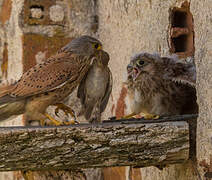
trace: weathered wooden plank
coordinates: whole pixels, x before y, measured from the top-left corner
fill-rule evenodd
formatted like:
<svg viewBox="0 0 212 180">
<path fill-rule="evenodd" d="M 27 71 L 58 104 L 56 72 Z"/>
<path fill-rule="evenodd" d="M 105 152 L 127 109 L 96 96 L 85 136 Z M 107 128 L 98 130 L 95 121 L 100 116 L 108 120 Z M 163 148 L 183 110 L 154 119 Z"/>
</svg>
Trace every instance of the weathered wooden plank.
<svg viewBox="0 0 212 180">
<path fill-rule="evenodd" d="M 155 121 L 150 121 L 134 120 L 130 123 L 129 121 L 120 121 L 97 124 L 83 124 L 70 126 L 50 127 L 5 127 L 0 128 L 0 171 L 23 170 L 47 170 L 90 168 L 116 166 L 126 166 L 126 165 L 143 167 L 148 166 L 181 163 L 188 159 L 189 155 L 189 130 L 188 123 L 184 121 L 167 122 Z"/>
</svg>

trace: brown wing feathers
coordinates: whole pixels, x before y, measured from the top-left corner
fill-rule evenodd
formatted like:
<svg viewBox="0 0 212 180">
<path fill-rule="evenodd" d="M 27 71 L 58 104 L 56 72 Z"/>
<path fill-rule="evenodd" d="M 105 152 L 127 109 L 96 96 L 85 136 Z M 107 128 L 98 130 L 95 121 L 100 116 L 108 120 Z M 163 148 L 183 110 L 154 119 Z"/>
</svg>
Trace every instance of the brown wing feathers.
<svg viewBox="0 0 212 180">
<path fill-rule="evenodd" d="M 60 58 L 61 55 L 56 55 L 53 60 L 52 58 L 41 64 L 36 65 L 25 73 L 23 75 L 13 88 L 8 88 L 11 90 L 5 92 L 4 94 L 8 94 L 8 93 L 14 96 L 29 96 L 43 92 L 48 91 L 62 84 L 67 81 L 70 77 L 72 73 L 76 73 L 77 68 L 73 68 L 76 66 L 68 59 L 72 58 L 64 55 L 63 54 L 63 58 Z"/>
</svg>

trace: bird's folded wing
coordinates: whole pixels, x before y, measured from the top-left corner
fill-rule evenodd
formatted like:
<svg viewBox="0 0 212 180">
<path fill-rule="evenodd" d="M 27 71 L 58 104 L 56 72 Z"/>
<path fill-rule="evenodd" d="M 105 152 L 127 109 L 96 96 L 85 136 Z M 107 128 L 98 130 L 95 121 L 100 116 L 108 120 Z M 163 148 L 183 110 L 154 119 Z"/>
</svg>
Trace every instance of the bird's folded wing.
<svg viewBox="0 0 212 180">
<path fill-rule="evenodd" d="M 108 78 L 109 76 L 107 86 L 104 97 L 103 97 L 100 107 L 100 112 L 103 112 L 104 111 L 106 107 L 112 90 L 113 81 L 112 74 L 109 68 L 107 68 L 107 71 L 109 75 L 108 74 Z"/>
<path fill-rule="evenodd" d="M 18 97 L 23 97 L 29 96 L 40 93 L 49 91 L 56 88 L 64 83 L 69 80 L 73 81 L 77 78 L 79 69 L 78 65 L 75 60 L 76 60 L 77 56 L 72 55 L 64 53 L 62 53 L 55 55 L 55 56 L 48 59 L 43 63 L 42 64 L 38 64 L 32 68 L 27 71 L 16 84 L 16 86 L 10 94 L 13 96 Z"/>
<path fill-rule="evenodd" d="M 84 77 L 81 81 L 78 87 L 77 93 L 77 97 L 80 98 L 80 101 L 83 106 L 85 102 L 85 83 L 87 75 L 89 71 L 88 69 L 88 71 Z"/>
<path fill-rule="evenodd" d="M 163 74 L 164 74 L 163 78 L 166 79 L 168 79 L 178 83 L 186 84 L 190 84 L 191 86 L 195 86 L 196 82 L 196 70 L 195 65 L 194 63 L 190 63 L 180 62 L 180 59 L 179 62 L 175 62 L 171 61 L 170 62 L 164 70 Z"/>
</svg>

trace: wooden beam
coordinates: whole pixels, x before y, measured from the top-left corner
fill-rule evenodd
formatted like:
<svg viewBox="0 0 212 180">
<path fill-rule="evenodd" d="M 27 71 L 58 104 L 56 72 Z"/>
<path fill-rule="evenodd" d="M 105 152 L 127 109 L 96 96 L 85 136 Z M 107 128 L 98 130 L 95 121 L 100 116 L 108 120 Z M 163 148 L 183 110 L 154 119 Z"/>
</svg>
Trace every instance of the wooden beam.
<svg viewBox="0 0 212 180">
<path fill-rule="evenodd" d="M 135 166 L 140 167 L 161 165 L 179 163 L 185 162 L 189 156 L 189 130 L 188 123 L 184 120 L 193 118 L 195 116 L 179 116 L 164 118 L 157 120 L 143 120 L 139 119 L 114 121 L 110 120 L 99 124 L 82 124 L 69 126 L 51 127 L 0 127 L 0 171 L 27 170 L 58 170 L 67 169 L 90 168 L 100 167 L 121 166 Z"/>
</svg>

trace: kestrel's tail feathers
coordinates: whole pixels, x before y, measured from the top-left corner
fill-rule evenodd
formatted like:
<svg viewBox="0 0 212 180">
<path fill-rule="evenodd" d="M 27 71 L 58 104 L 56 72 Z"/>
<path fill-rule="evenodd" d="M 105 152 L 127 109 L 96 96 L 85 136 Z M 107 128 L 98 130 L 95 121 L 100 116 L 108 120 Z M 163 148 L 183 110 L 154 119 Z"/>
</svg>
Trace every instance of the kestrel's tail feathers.
<svg viewBox="0 0 212 180">
<path fill-rule="evenodd" d="M 15 101 L 16 98 L 9 95 L 8 94 L 12 92 L 15 87 L 15 83 L 11 84 L 4 84 L 0 85 L 0 105 L 6 103 L 13 101 Z"/>
<path fill-rule="evenodd" d="M 22 98 L 16 98 L 9 95 L 4 95 L 6 96 L 0 97 L 0 105 L 7 103 L 14 102 L 19 100 Z"/>
<path fill-rule="evenodd" d="M 11 117 L 12 116 L 23 114 L 25 110 L 25 102 L 27 101 L 23 100 L 19 100 L 21 101 L 13 102 L 6 104 L 0 106 L 0 121 L 6 120 L 7 119 Z"/>
</svg>

